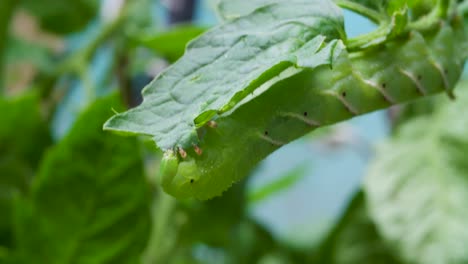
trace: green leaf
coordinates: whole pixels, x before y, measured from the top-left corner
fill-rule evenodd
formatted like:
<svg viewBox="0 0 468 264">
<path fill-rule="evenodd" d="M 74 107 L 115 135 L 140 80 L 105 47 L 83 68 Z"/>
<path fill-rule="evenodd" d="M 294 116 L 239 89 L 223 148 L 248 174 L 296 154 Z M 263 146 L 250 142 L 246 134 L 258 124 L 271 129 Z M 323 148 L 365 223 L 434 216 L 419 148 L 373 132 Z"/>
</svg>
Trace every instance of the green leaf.
<svg viewBox="0 0 468 264">
<path fill-rule="evenodd" d="M 1 214 L 0 221 L 0 249 L 2 246 L 10 248 L 13 246 L 13 223 L 14 219 L 13 215 L 14 209 L 14 199 L 19 195 L 23 195 L 27 191 L 28 183 L 32 175 L 32 174 L 27 165 L 19 159 L 15 157 L 0 157 L 0 210 Z"/>
<path fill-rule="evenodd" d="M 1 214 L 0 221 L 0 245 L 11 247 L 12 243 L 12 236 L 13 222 L 12 213 L 14 205 L 14 198 L 17 196 L 27 192 L 29 184 L 44 150 L 50 144 L 51 140 L 47 126 L 41 115 L 39 107 L 39 98 L 34 94 L 28 94 L 14 98 L 0 98 L 0 138 L 0 210 Z"/>
<path fill-rule="evenodd" d="M 23 159 L 32 166 L 37 165 L 44 149 L 50 142 L 50 138 L 47 126 L 40 112 L 39 103 L 39 97 L 35 94 L 28 94 L 23 96 L 10 99 L 8 98 L 0 98 L 0 124 L 0 157 L 9 156 L 15 156 Z"/>
<path fill-rule="evenodd" d="M 190 43 L 184 56 L 154 80 L 143 92 L 144 102 L 138 107 L 115 116 L 105 124 L 105 129 L 131 133 L 151 135 L 161 149 L 168 149 L 178 146 L 186 148 L 198 143 L 196 128 L 204 124 L 216 115 L 224 113 L 232 109 L 262 84 L 277 76 L 284 70 L 291 66 L 307 68 L 313 68 L 319 65 L 330 64 L 337 42 L 331 41 L 343 35 L 343 21 L 340 9 L 331 2 L 324 0 L 295 0 L 275 4 L 259 9 L 248 15 L 222 25 L 209 31 Z"/>
<path fill-rule="evenodd" d="M 191 25 L 179 25 L 171 28 L 164 32 L 160 32 L 151 34 L 146 34 L 135 36 L 136 43 L 146 47 L 152 50 L 152 51 L 168 60 L 168 61 L 173 62 L 180 58 L 184 53 L 186 45 L 189 41 L 203 33 L 207 29 Z"/>
<path fill-rule="evenodd" d="M 22 0 L 22 7 L 33 14 L 38 20 L 42 28 L 55 33 L 64 34 L 69 33 L 83 29 L 97 13 L 99 1 L 93 0 L 76 0 L 72 1 L 54 0 L 43 0 L 39 1 L 35 0 Z"/>
<path fill-rule="evenodd" d="M 391 253 L 389 249 L 382 240 L 375 225 L 369 216 L 367 211 L 364 194 L 360 190 L 352 200 L 343 216 L 323 245 L 321 252 L 324 255 L 319 263 L 336 264 L 395 264 L 400 263 Z"/>
<path fill-rule="evenodd" d="M 457 101 L 441 105 L 433 115 L 413 119 L 402 126 L 394 138 L 382 145 L 378 150 L 376 159 L 370 168 L 365 184 L 371 214 L 386 241 L 406 260 L 411 263 L 429 264 L 436 263 L 468 263 L 468 252 L 465 247 L 468 243 L 468 234 L 466 224 L 468 217 L 466 202 L 468 198 L 468 165 L 466 157 L 468 150 L 468 120 L 462 113 L 468 112 L 468 83 L 464 82 L 458 89 Z"/>
<path fill-rule="evenodd" d="M 23 263 L 137 263 L 146 244 L 150 228 L 149 189 L 144 177 L 142 160 L 137 141 L 102 132 L 101 123 L 112 114 L 111 107 L 119 104 L 116 96 L 96 101 L 92 106 L 79 117 L 71 131 L 61 142 L 48 152 L 40 167 L 39 174 L 34 180 L 30 197 L 19 200 L 17 206 L 16 234 L 18 250 L 17 254 Z"/>
<path fill-rule="evenodd" d="M 217 10 L 219 15 L 225 20 L 237 18 L 248 14 L 259 8 L 276 3 L 280 3 L 282 0 L 254 0 L 250 1 L 240 0 L 219 0 L 216 5 Z"/>
<path fill-rule="evenodd" d="M 264 185 L 256 190 L 253 190 L 248 196 L 248 202 L 252 204 L 257 203 L 277 194 L 281 191 L 286 190 L 301 180 L 306 174 L 307 165 L 300 165 L 295 168 L 291 170 L 281 177 L 271 182 Z"/>
</svg>

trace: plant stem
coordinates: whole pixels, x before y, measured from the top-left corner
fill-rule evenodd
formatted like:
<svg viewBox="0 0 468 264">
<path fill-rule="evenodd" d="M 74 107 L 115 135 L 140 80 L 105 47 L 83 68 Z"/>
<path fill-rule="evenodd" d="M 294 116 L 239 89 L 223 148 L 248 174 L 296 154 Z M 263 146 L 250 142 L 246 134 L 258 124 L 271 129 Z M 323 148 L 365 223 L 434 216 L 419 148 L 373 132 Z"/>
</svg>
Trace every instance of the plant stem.
<svg viewBox="0 0 468 264">
<path fill-rule="evenodd" d="M 125 8 L 130 5 L 126 4 L 123 8 L 119 17 L 110 23 L 105 25 L 103 28 L 94 39 L 79 51 L 58 65 L 55 74 L 59 75 L 71 72 L 71 73 L 78 74 L 80 70 L 83 66 L 87 66 L 92 57 L 99 47 L 117 31 L 124 22 L 126 17 L 126 12 Z"/>
<path fill-rule="evenodd" d="M 388 24 L 383 24 L 380 26 L 375 30 L 369 33 L 360 35 L 356 37 L 352 38 L 349 38 L 346 43 L 347 50 L 352 51 L 361 50 L 366 48 L 366 45 L 368 45 L 374 41 L 380 39 L 385 40 L 389 34 L 391 30 L 391 26 L 388 22 Z"/>
<path fill-rule="evenodd" d="M 374 45 L 379 45 L 389 40 L 408 33 L 414 30 L 422 32 L 430 30 L 434 28 L 439 24 L 441 20 L 447 17 L 450 0 L 438 0 L 437 4 L 431 12 L 417 20 L 409 23 L 405 28 L 395 33 L 393 27 L 397 24 L 394 20 L 398 17 L 396 12 L 390 21 L 384 20 L 377 29 L 369 33 L 357 36 L 357 37 L 348 39 L 346 43 L 347 49 L 351 51 L 363 50 L 369 47 L 369 43 L 378 43 Z"/>
<path fill-rule="evenodd" d="M 443 18 L 447 17 L 448 8 L 451 1 L 447 0 L 438 0 L 437 3 L 436 7 L 428 14 L 417 20 L 409 24 L 408 28 L 411 30 L 415 30 L 422 31 L 432 28 L 439 23 L 441 18 Z"/>
<path fill-rule="evenodd" d="M 44 90 L 42 92 L 42 97 L 46 100 L 46 104 L 52 113 L 56 106 L 62 99 L 66 95 L 66 91 L 53 91 L 54 84 L 61 75 L 70 74 L 75 76 L 81 80 L 86 90 L 86 94 L 90 100 L 94 95 L 94 84 L 88 73 L 88 64 L 94 54 L 102 44 L 118 31 L 125 22 L 132 2 L 135 2 L 132 0 L 127 0 L 122 8 L 118 17 L 111 22 L 105 25 L 95 37 L 95 38 L 80 50 L 56 65 L 55 70 L 50 75 L 45 77 L 49 85 L 44 86 Z"/>
<path fill-rule="evenodd" d="M 4 69 L 5 61 L 6 45 L 8 38 L 9 29 L 10 23 L 11 18 L 15 9 L 19 2 L 19 0 L 1 0 L 3 1 L 1 5 L 0 12 L 0 97 L 5 93 L 5 74 Z"/>
<path fill-rule="evenodd" d="M 179 230 L 181 226 L 180 221 L 174 221 L 173 219 L 176 211 L 177 201 L 172 197 L 166 194 L 161 189 L 157 197 L 153 202 L 152 216 L 153 220 L 152 230 L 149 241 L 145 250 L 143 253 L 143 259 L 142 263 L 148 264 L 159 263 L 167 263 L 170 259 L 173 251 L 177 242 Z"/>
<path fill-rule="evenodd" d="M 388 17 L 376 11 L 354 2 L 346 0 L 338 0 L 334 2 L 339 6 L 359 14 L 369 19 L 375 23 L 380 24 L 384 21 L 388 20 Z"/>
</svg>

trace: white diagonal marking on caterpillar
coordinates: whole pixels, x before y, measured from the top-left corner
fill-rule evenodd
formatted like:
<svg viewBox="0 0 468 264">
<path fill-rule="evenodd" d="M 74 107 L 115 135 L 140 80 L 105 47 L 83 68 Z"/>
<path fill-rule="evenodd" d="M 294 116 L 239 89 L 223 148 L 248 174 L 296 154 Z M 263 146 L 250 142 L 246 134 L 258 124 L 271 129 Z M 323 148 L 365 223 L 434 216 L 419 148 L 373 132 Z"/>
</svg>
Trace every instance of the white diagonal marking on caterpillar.
<svg viewBox="0 0 468 264">
<path fill-rule="evenodd" d="M 397 101 L 382 87 L 378 84 L 371 80 L 369 80 L 363 79 L 363 80 L 365 83 L 379 91 L 380 93 L 386 101 L 393 105 L 397 103 Z"/>
<path fill-rule="evenodd" d="M 311 126 L 320 126 L 320 123 L 317 121 L 306 117 L 296 113 L 290 112 L 281 112 L 280 115 L 283 116 L 295 118 L 300 120 Z"/>
<path fill-rule="evenodd" d="M 261 138 L 276 146 L 282 146 L 286 144 L 287 143 L 285 143 L 281 141 L 275 140 L 268 136 L 261 133 L 259 133 L 260 138 Z"/>
<path fill-rule="evenodd" d="M 393 105 L 397 103 L 397 101 L 381 86 L 377 83 L 373 82 L 375 81 L 365 79 L 359 72 L 353 71 L 353 75 L 360 80 L 379 91 L 386 101 Z"/>
<path fill-rule="evenodd" d="M 401 68 L 399 68 L 399 71 L 410 79 L 415 85 L 416 86 L 418 91 L 424 96 L 428 94 L 427 90 L 425 88 L 417 78 L 411 73 Z"/>
<path fill-rule="evenodd" d="M 339 99 L 342 104 L 343 104 L 348 111 L 354 115 L 359 115 L 359 111 L 349 102 L 341 95 L 336 93 L 337 92 L 330 91 L 326 91 L 323 93 L 331 95 Z"/>
<path fill-rule="evenodd" d="M 444 84 L 444 89 L 450 99 L 454 99 L 455 97 L 453 93 L 450 89 L 450 85 L 445 72 L 442 66 L 436 62 L 432 60 L 431 59 L 431 64 L 437 69 L 441 76 Z"/>
</svg>

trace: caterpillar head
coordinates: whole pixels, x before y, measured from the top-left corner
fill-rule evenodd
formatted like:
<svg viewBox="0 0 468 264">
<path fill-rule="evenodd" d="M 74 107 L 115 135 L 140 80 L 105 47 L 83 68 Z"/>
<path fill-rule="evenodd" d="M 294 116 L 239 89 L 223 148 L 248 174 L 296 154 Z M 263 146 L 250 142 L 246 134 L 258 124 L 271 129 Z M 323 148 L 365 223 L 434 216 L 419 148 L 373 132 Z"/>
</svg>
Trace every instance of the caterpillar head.
<svg viewBox="0 0 468 264">
<path fill-rule="evenodd" d="M 193 197 L 193 191 L 201 177 L 201 172 L 194 159 L 189 157 L 181 161 L 175 152 L 171 150 L 167 150 L 162 159 L 160 167 L 160 182 L 164 190 L 175 197 L 180 198 L 184 198 Z"/>
</svg>

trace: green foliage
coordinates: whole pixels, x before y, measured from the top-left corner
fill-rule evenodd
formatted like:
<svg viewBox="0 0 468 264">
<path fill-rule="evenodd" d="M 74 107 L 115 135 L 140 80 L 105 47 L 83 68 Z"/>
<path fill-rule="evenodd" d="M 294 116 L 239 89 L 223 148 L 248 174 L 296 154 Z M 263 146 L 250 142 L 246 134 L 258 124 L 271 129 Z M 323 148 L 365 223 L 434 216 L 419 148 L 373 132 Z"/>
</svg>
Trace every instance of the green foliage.
<svg viewBox="0 0 468 264">
<path fill-rule="evenodd" d="M 137 263 L 145 246 L 149 229 L 149 205 L 148 186 L 143 175 L 142 161 L 137 142 L 133 139 L 125 139 L 102 132 L 102 122 L 111 115 L 110 107 L 118 104 L 116 96 L 96 101 L 86 112 L 81 115 L 68 135 L 48 152 L 39 170 L 39 174 L 34 180 L 30 196 L 18 200 L 16 221 L 17 257 L 24 263 L 116 263 Z"/>
<path fill-rule="evenodd" d="M 343 216 L 323 245 L 322 248 L 320 263 L 335 264 L 353 264 L 357 263 L 364 264 L 396 264 L 400 263 L 391 253 L 388 247 L 381 239 L 376 227 L 367 211 L 365 199 L 363 192 L 358 192 L 352 200 Z"/>
<path fill-rule="evenodd" d="M 149 264 L 320 263 L 329 264 L 468 263 L 468 255 L 464 248 L 468 241 L 467 216 L 464 201 L 468 199 L 467 183 L 468 124 L 463 115 L 468 102 L 467 81 L 456 90 L 457 101 L 429 97 L 406 106 L 395 123 L 393 136 L 378 149 L 362 191 L 355 196 L 326 239 L 298 247 L 296 243 L 308 233 L 301 229 L 294 239 L 278 241 L 273 230 L 251 218 L 249 207 L 294 185 L 306 174 L 302 165 L 247 195 L 244 179 L 264 157 L 291 141 L 317 128 L 320 134 L 331 133 L 328 125 L 374 110 L 443 91 L 451 97 L 468 54 L 468 0 L 291 0 L 215 0 L 223 24 L 208 31 L 190 24 L 163 29 L 154 20 L 154 0 L 122 1 L 121 10 L 110 23 L 94 25 L 100 1 L 92 0 L 4 0 L 0 5 L 0 193 L 0 263 L 20 264 L 27 263 L 140 263 Z M 65 137 L 52 142 L 48 129 L 60 123 L 64 98 L 84 102 L 66 89 L 85 86 L 89 106 L 78 117 Z M 340 6 L 374 21 L 378 29 L 361 36 L 346 38 Z M 119 101 L 134 102 L 136 90 L 157 70 L 154 63 L 161 57 L 174 64 L 145 88 L 143 105 L 125 112 Z M 85 38 L 90 36 L 79 32 L 87 26 L 96 33 L 77 50 L 69 49 L 63 52 L 48 48 L 50 36 L 67 41 L 70 32 Z M 17 90 L 16 78 L 3 69 L 24 64 L 34 67 L 34 80 Z M 163 153 L 147 140 L 121 137 L 102 131 L 102 125 L 113 113 L 113 108 L 121 112 L 107 123 L 108 129 L 152 136 Z M 15 12 L 25 10 L 39 23 L 41 30 L 15 32 L 25 23 Z M 117 86 L 121 95 L 97 99 L 105 90 Z M 226 190 L 223 195 L 204 202 L 192 199 L 174 199 L 163 191 L 180 198 L 212 199 Z M 101 72 L 104 60 L 113 64 Z M 278 210 L 277 215 L 288 213 Z"/>
<path fill-rule="evenodd" d="M 206 202 L 192 201 L 186 201 L 179 203 L 168 195 L 161 193 L 156 201 L 153 216 L 153 232 L 145 254 L 144 263 L 167 263 L 171 264 L 180 263 L 198 263 L 202 264 L 211 263 L 257 263 L 262 258 L 272 252 L 276 252 L 278 246 L 269 233 L 257 224 L 247 218 L 245 210 L 246 202 L 244 196 L 245 184 L 238 184 L 223 196 Z M 202 259 L 193 253 L 196 248 L 203 249 L 205 254 Z"/>
<path fill-rule="evenodd" d="M 61 34 L 69 33 L 83 29 L 96 14 L 98 9 L 98 5 L 99 1 L 93 0 L 76 0 L 72 1 L 52 0 L 44 0 L 40 1 L 32 0 L 22 0 L 22 7 L 33 14 L 38 20 L 43 29 L 53 32 Z"/>
<path fill-rule="evenodd" d="M 229 22 L 209 31 L 189 44 L 183 57 L 146 87 L 143 94 L 146 99 L 140 106 L 127 112 L 116 115 L 106 123 L 105 129 L 133 133 L 151 135 L 161 149 L 165 150 L 176 147 L 189 148 L 199 143 L 196 128 L 204 124 L 216 115 L 224 113 L 233 108 L 263 83 L 277 76 L 280 72 L 293 65 L 310 68 L 325 64 L 330 64 L 330 57 L 313 56 L 323 49 L 334 49 L 334 44 L 327 45 L 325 41 L 338 38 L 343 31 L 343 21 L 339 9 L 326 0 L 316 0 L 316 5 L 312 5 L 309 1 L 295 0 L 293 6 L 289 3 L 280 3 L 259 9 L 242 19 Z"/>
<path fill-rule="evenodd" d="M 8 156 L 12 156 L 23 160 L 33 168 L 38 164 L 44 149 L 50 142 L 50 138 L 45 120 L 41 114 L 39 106 L 39 97 L 35 94 L 31 93 L 15 98 L 0 98 L 0 112 L 3 113 L 0 118 L 1 125 L 0 128 L 0 156 L 4 157 Z"/>
<path fill-rule="evenodd" d="M 105 125 L 105 129 L 152 136 L 159 148 L 170 153 L 162 158 L 163 172 L 161 176 L 164 190 L 175 197 L 206 199 L 219 195 L 234 182 L 246 176 L 260 160 L 278 148 L 315 128 L 385 107 L 444 90 L 451 98 L 453 88 L 460 75 L 463 58 L 454 55 L 460 47 L 459 36 L 464 34 L 463 27 L 447 15 L 447 2 L 440 1 L 432 12 L 421 20 L 409 21 L 408 10 L 402 2 L 395 2 L 388 8 L 393 11 L 389 21 L 384 16 L 382 24 L 377 30 L 359 38 L 347 40 L 342 33 L 343 27 L 341 14 L 332 2 L 295 0 L 289 4 L 272 2 L 243 16 L 228 21 L 191 42 L 184 56 L 170 68 L 155 79 L 143 92 L 145 99 L 140 106 L 112 117 Z M 226 11 L 253 8 L 253 4 L 266 4 L 261 1 L 250 4 L 235 2 L 220 4 Z M 376 19 L 381 17 L 353 2 L 344 2 L 350 7 Z M 285 92 L 291 86 L 295 88 L 288 93 L 288 100 L 284 100 Z M 246 97 L 263 84 L 253 96 Z M 244 146 L 249 146 L 246 155 Z"/>
<path fill-rule="evenodd" d="M 160 56 L 166 59 L 171 62 L 174 62 L 182 56 L 184 52 L 187 43 L 201 34 L 206 30 L 206 28 L 189 25 L 180 25 L 169 28 L 167 31 L 153 34 L 145 34 L 141 36 L 135 36 L 137 43 L 150 49 Z"/>
<path fill-rule="evenodd" d="M 20 97 L 12 98 L 0 98 L 0 111 L 2 114 L 0 118 L 0 209 L 2 217 L 0 217 L 0 246 L 12 247 L 12 240 L 11 233 L 13 221 L 12 216 L 14 198 L 19 195 L 27 191 L 31 179 L 45 149 L 50 143 L 50 138 L 47 126 L 40 112 L 38 98 L 35 94 L 28 94 Z"/>
<path fill-rule="evenodd" d="M 468 256 L 463 245 L 468 244 L 468 235 L 465 224 L 468 214 L 464 201 L 468 200 L 468 190 L 466 154 L 468 150 L 468 120 L 459 114 L 466 112 L 468 100 L 468 86 L 465 81 L 458 89 L 459 93 L 456 103 L 443 103 L 432 116 L 424 116 L 412 119 L 402 126 L 396 135 L 379 148 L 377 158 L 370 168 L 365 184 L 365 190 L 368 197 L 371 214 L 383 236 L 392 248 L 410 263 L 467 263 Z"/>
<path fill-rule="evenodd" d="M 280 192 L 286 190 L 299 181 L 305 176 L 306 169 L 307 167 L 303 164 L 293 169 L 278 179 L 274 181 L 267 183 L 263 186 L 257 189 L 252 191 L 248 196 L 248 200 L 251 204 L 259 202 L 267 198 L 272 197 L 276 195 Z"/>
</svg>

